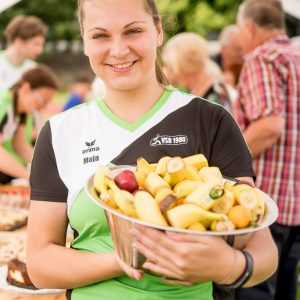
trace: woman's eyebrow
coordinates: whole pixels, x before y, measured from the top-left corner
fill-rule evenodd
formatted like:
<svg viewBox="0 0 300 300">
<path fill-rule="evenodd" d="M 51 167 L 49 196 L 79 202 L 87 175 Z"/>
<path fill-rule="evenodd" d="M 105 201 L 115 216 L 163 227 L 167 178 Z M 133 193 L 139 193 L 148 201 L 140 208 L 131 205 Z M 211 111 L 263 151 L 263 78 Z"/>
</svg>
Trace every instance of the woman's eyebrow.
<svg viewBox="0 0 300 300">
<path fill-rule="evenodd" d="M 131 22 L 125 25 L 124 28 L 125 29 L 129 27 L 134 24 L 139 23 L 147 23 L 144 21 L 135 21 Z M 95 30 L 100 30 L 106 32 L 108 32 L 108 30 L 100 27 L 94 27 L 90 29 L 89 28 L 88 32 Z"/>
<path fill-rule="evenodd" d="M 144 21 L 134 21 L 132 22 L 131 22 L 128 24 L 123 27 L 126 28 L 136 23 L 147 23 Z"/>
</svg>

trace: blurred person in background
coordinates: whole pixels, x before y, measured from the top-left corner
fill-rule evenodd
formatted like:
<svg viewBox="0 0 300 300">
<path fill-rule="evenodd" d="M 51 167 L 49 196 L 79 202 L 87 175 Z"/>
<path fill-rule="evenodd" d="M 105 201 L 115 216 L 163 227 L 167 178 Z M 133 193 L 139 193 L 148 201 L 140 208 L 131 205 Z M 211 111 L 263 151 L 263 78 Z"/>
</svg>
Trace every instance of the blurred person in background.
<svg viewBox="0 0 300 300">
<path fill-rule="evenodd" d="M 223 77 L 225 82 L 230 85 L 236 88 L 243 63 L 243 58 L 241 45 L 241 41 L 238 27 L 235 25 L 229 25 L 224 27 L 220 33 L 219 37 L 220 53 L 213 58 L 220 67 L 223 73 Z"/>
<path fill-rule="evenodd" d="M 63 107 L 63 111 L 64 111 L 73 107 L 77 105 L 81 104 L 85 102 L 91 89 L 92 81 L 90 77 L 88 75 L 84 74 L 80 74 L 75 77 L 75 78 L 73 82 L 70 87 L 70 95 Z"/>
<path fill-rule="evenodd" d="M 191 93 L 213 102 L 221 104 L 228 109 L 231 110 L 231 95 L 228 87 L 224 83 L 221 70 L 210 58 L 207 43 L 201 36 L 193 32 L 183 32 L 185 33 L 180 33 L 169 39 L 163 47 L 162 58 L 166 75 L 171 84 L 177 87 L 182 88 Z"/>
<path fill-rule="evenodd" d="M 3 33 L 8 47 L 2 52 L 0 54 L 0 90 L 12 88 L 21 77 L 24 72 L 38 65 L 35 61 L 43 51 L 46 37 L 48 33 L 48 28 L 42 21 L 42 20 L 35 16 L 15 16 L 6 27 Z M 26 129 L 25 133 L 26 140 L 28 144 L 33 144 L 36 138 L 36 134 L 39 130 L 43 121 L 39 112 L 34 111 L 26 116 L 25 125 Z"/>
<path fill-rule="evenodd" d="M 26 166 L 31 160 L 33 152 L 33 148 L 25 140 L 25 124 L 26 115 L 31 113 L 35 110 L 40 110 L 51 100 L 57 88 L 57 81 L 53 72 L 47 66 L 39 65 L 34 68 L 26 71 L 11 90 L 0 90 L 0 183 L 3 184 L 9 183 L 13 178 L 20 178 L 29 179 L 29 171 Z M 11 154 L 11 144 L 14 151 Z M 10 142 L 12 139 L 12 145 Z M 19 156 L 17 158 L 15 154 Z"/>
<path fill-rule="evenodd" d="M 21 77 L 24 72 L 36 65 L 35 59 L 43 52 L 45 40 L 48 32 L 47 26 L 38 18 L 34 16 L 18 16 L 13 18 L 4 31 L 4 36 L 7 43 L 7 47 L 0 55 L 0 90 L 11 88 Z"/>
<path fill-rule="evenodd" d="M 300 230 L 300 139 L 299 135 L 300 129 L 300 107 L 299 103 L 300 95 L 300 55 L 295 53 L 285 32 L 284 14 L 281 2 L 276 0 L 247 0 L 241 4 L 237 18 L 243 49 L 246 54 L 245 61 L 242 69 L 238 87 L 239 96 L 235 108 L 235 116 L 239 123 L 254 159 L 254 167 L 257 177 L 256 186 L 270 195 L 277 203 L 279 210 L 279 216 L 277 222 L 271 226 L 271 231 L 278 248 L 280 259 L 277 275 L 258 286 L 237 291 L 237 299 L 246 300 L 250 299 L 261 300 L 270 300 L 295 299 L 295 294 L 292 298 L 290 291 L 295 288 L 295 275 L 296 265 L 294 265 L 293 279 L 286 283 L 285 276 L 285 267 Z"/>
</svg>

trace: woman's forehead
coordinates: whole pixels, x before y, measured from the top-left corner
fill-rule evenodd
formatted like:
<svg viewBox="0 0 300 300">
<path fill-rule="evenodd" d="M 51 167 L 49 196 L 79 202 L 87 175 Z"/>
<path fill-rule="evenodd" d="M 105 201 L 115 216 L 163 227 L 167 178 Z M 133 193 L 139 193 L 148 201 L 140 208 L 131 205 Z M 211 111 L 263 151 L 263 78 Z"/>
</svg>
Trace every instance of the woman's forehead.
<svg viewBox="0 0 300 300">
<path fill-rule="evenodd" d="M 99 13 L 107 14 L 114 13 L 128 14 L 133 13 L 131 14 L 138 13 L 146 13 L 145 5 L 145 1 L 143 0 L 93 0 L 89 1 L 84 1 L 82 7 L 84 14 L 88 14 L 92 13 L 96 10 Z"/>
<path fill-rule="evenodd" d="M 133 22 L 141 22 L 152 19 L 152 16 L 146 11 L 145 6 L 143 0 L 95 0 L 91 1 L 85 1 L 82 8 L 84 17 L 83 22 L 83 27 L 98 26 L 103 27 L 114 25 L 117 23 L 122 24 L 123 22 L 123 26 Z"/>
</svg>

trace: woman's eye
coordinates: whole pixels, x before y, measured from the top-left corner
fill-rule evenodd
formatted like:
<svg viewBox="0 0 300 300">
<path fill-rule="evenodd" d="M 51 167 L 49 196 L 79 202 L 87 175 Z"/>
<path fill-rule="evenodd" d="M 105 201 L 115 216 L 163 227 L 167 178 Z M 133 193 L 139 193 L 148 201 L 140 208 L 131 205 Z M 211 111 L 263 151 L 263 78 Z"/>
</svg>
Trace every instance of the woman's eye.
<svg viewBox="0 0 300 300">
<path fill-rule="evenodd" d="M 143 32 L 142 31 L 142 29 L 138 28 L 133 28 L 129 30 L 125 33 L 128 34 L 135 34 Z"/>
<path fill-rule="evenodd" d="M 110 37 L 106 34 L 102 33 L 98 33 L 98 34 L 93 35 L 93 39 L 103 39 L 108 38 Z"/>
</svg>

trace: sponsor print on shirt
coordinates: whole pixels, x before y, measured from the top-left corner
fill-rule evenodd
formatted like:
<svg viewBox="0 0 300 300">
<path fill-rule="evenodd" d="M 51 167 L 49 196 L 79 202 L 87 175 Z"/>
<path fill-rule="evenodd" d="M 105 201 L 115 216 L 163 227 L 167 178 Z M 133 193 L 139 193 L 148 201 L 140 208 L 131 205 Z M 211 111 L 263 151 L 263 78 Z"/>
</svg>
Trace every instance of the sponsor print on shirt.
<svg viewBox="0 0 300 300">
<path fill-rule="evenodd" d="M 150 140 L 150 146 L 169 145 L 174 146 L 178 145 L 187 144 L 188 142 L 188 137 L 185 135 L 159 135 L 158 133 L 158 135 Z"/>
<path fill-rule="evenodd" d="M 97 155 L 100 150 L 100 148 L 99 147 L 94 144 L 96 144 L 96 140 L 94 140 L 90 142 L 89 141 L 85 142 L 85 146 L 88 147 L 82 150 L 82 154 L 84 155 L 83 160 L 83 164 L 86 164 L 99 161 L 99 155 Z"/>
</svg>

